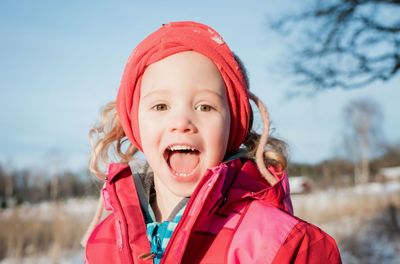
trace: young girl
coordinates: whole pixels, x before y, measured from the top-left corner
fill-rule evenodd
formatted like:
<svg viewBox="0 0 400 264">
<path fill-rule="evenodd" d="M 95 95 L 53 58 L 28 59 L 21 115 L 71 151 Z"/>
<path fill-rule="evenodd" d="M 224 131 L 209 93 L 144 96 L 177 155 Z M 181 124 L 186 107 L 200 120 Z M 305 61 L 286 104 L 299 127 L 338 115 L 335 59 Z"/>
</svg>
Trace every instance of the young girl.
<svg viewBox="0 0 400 264">
<path fill-rule="evenodd" d="M 218 33 L 208 26 L 193 22 L 175 22 L 164 25 L 141 42 L 132 53 L 126 65 L 116 101 L 109 104 L 103 112 L 103 122 L 93 130 L 99 137 L 95 145 L 90 166 L 93 172 L 106 183 L 102 193 L 105 208 L 112 213 L 93 229 L 86 243 L 86 263 L 340 263 L 340 256 L 334 240 L 320 229 L 293 216 L 287 177 L 285 172 L 286 162 L 282 145 L 275 139 L 268 139 L 269 127 L 268 115 L 262 103 L 248 89 L 248 83 L 244 68 Z M 259 136 L 251 130 L 253 116 L 249 98 L 256 103 L 264 120 L 263 134 Z M 129 164 L 138 150 L 143 153 L 148 164 L 148 170 L 132 173 Z M 99 162 L 106 161 L 112 146 L 122 161 L 110 165 L 106 174 L 101 172 Z"/>
</svg>

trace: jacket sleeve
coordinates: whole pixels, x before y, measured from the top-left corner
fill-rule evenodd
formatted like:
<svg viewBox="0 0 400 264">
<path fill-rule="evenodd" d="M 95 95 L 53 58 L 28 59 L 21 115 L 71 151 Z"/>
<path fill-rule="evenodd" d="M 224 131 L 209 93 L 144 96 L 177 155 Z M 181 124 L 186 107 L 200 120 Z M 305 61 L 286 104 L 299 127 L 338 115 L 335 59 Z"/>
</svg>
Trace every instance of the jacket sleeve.
<svg viewBox="0 0 400 264">
<path fill-rule="evenodd" d="M 341 262 L 340 254 L 334 239 L 317 227 L 308 223 L 302 221 L 297 224 L 289 234 L 285 241 L 282 245 L 274 259 L 273 263 L 301 263 L 314 264 L 325 263 L 340 264 Z"/>
</svg>

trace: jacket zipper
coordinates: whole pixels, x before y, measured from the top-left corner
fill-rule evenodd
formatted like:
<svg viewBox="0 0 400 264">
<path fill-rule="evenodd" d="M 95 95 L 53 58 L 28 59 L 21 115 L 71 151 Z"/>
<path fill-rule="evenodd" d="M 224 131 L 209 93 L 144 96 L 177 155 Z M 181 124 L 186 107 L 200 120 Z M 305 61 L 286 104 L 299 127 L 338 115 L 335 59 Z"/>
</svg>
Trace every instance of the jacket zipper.
<svg viewBox="0 0 400 264">
<path fill-rule="evenodd" d="M 191 212 L 193 205 L 197 200 L 198 203 L 200 198 L 202 201 L 204 197 L 206 197 L 210 190 L 215 185 L 219 178 L 220 170 L 216 172 L 209 171 L 209 175 L 214 175 L 216 179 L 212 185 L 213 177 L 206 175 L 198 185 L 203 187 L 197 188 L 191 197 L 194 197 L 194 199 L 190 199 L 188 204 L 182 217 L 175 229 L 164 253 L 164 256 L 167 256 L 179 233 L 183 226 L 187 227 L 187 220 L 189 212 Z M 192 217 L 198 218 L 199 211 L 205 206 L 205 203 L 202 207 L 198 207 L 196 212 L 193 212 Z M 161 258 L 160 264 L 164 263 L 165 258 Z M 184 254 L 180 254 L 180 259 L 179 264 Z M 202 197 L 199 197 L 199 193 L 203 193 Z M 189 234 L 184 234 L 187 235 Z"/>
</svg>

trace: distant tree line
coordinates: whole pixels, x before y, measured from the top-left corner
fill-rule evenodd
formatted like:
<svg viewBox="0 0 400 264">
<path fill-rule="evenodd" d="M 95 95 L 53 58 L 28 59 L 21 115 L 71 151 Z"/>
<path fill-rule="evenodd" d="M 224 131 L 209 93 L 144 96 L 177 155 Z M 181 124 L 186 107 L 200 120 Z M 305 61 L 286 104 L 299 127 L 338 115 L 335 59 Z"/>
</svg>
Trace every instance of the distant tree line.
<svg viewBox="0 0 400 264">
<path fill-rule="evenodd" d="M 289 176 L 307 176 L 313 179 L 316 184 L 321 188 L 338 187 L 351 186 L 356 184 L 354 176 L 354 164 L 351 160 L 343 158 L 331 158 L 315 164 L 301 163 L 293 163 L 289 164 Z M 369 167 L 371 176 L 369 181 L 377 180 L 375 176 L 380 168 L 400 166 L 400 145 L 394 145 L 387 145 L 381 155 L 370 160 L 370 167 Z"/>
<path fill-rule="evenodd" d="M 44 172 L 42 173 L 34 170 L 24 169 L 5 170 L 3 166 L 0 165 L 0 198 L 1 208 L 17 205 L 26 202 L 35 203 L 47 200 L 58 200 L 73 197 L 81 197 L 91 195 L 98 195 L 101 184 L 92 176 L 87 173 L 78 174 L 67 171 L 60 172 L 55 175 L 48 175 Z"/>
</svg>

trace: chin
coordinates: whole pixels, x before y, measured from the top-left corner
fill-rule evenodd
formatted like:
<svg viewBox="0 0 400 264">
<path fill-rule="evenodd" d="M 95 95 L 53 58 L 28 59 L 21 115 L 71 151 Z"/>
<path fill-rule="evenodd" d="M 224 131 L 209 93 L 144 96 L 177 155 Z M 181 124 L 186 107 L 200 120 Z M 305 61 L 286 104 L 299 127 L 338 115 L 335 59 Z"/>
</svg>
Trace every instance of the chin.
<svg viewBox="0 0 400 264">
<path fill-rule="evenodd" d="M 171 184 L 169 188 L 171 192 L 178 196 L 183 197 L 189 197 L 191 196 L 198 185 L 201 179 L 202 178 L 196 177 L 198 178 L 193 179 L 190 181 L 179 181 L 171 180 L 174 181 L 169 184 Z"/>
</svg>

